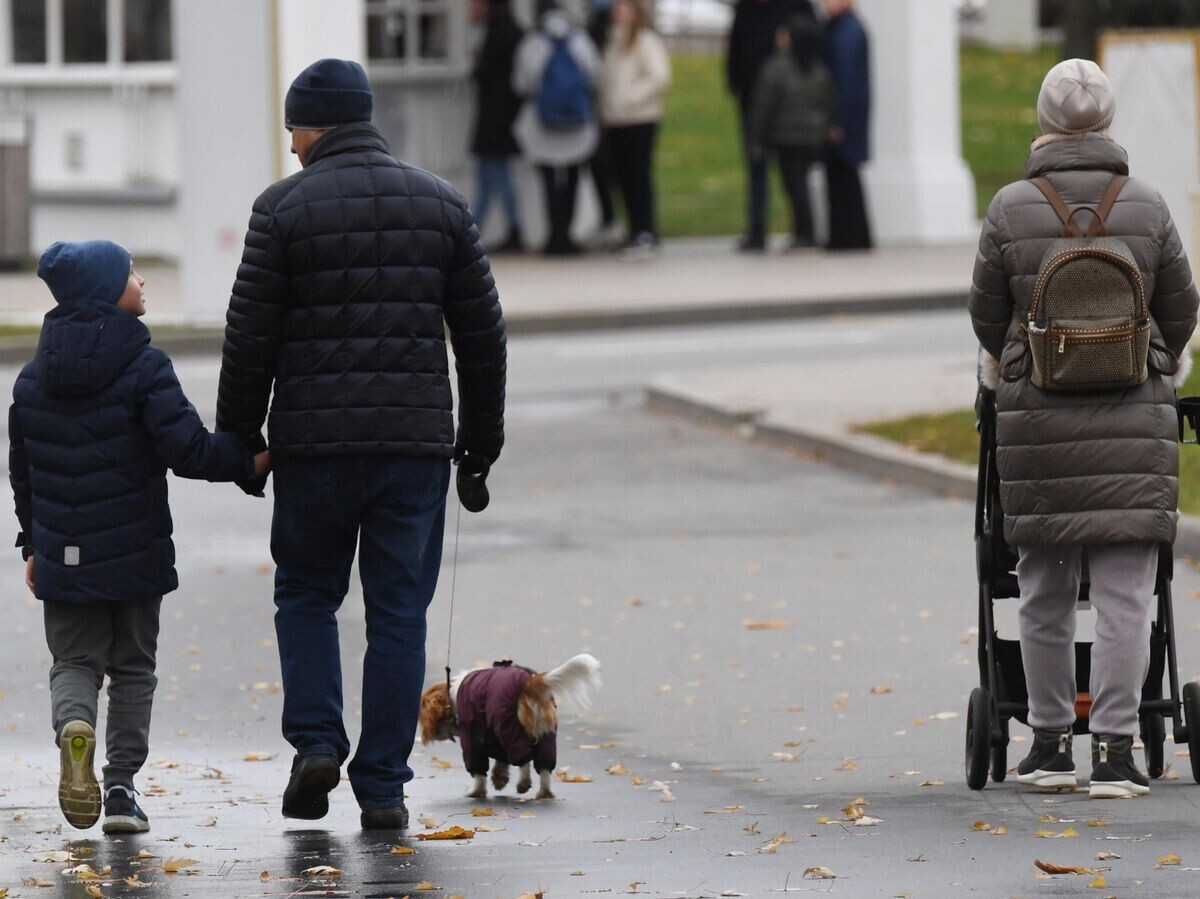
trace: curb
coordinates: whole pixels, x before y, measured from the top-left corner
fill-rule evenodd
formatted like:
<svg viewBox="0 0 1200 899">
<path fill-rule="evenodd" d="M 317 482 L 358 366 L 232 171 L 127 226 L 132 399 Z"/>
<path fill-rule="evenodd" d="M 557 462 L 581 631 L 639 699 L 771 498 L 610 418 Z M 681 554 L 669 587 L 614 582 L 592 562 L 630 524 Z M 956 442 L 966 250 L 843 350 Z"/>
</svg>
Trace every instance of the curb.
<svg viewBox="0 0 1200 899">
<path fill-rule="evenodd" d="M 977 472 L 975 467 L 938 456 L 916 452 L 883 438 L 831 428 L 807 428 L 791 423 L 773 422 L 759 409 L 737 409 L 683 394 L 664 386 L 650 386 L 646 392 L 647 407 L 653 411 L 680 416 L 696 422 L 734 430 L 754 441 L 767 446 L 808 453 L 829 464 L 877 479 L 973 502 L 976 496 Z M 1200 516 L 1181 513 L 1174 547 L 1177 560 L 1200 561 Z"/>
</svg>

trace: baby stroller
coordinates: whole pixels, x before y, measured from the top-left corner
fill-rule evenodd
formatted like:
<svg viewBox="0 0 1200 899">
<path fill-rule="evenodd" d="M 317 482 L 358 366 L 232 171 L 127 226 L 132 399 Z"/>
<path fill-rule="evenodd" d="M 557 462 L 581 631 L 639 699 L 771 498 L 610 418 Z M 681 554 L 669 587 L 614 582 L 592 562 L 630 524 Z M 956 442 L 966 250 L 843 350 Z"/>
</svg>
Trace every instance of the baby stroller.
<svg viewBox="0 0 1200 899">
<path fill-rule="evenodd" d="M 1000 501 L 1000 481 L 996 462 L 997 434 L 996 394 L 981 384 L 977 396 L 976 407 L 980 444 L 975 533 L 979 592 L 978 659 L 981 684 L 970 693 L 966 726 L 965 765 L 968 788 L 980 791 L 986 784 L 989 772 L 996 783 L 1006 780 L 1009 723 L 1013 718 L 1027 725 L 1028 698 L 1019 640 L 999 638 L 995 625 L 994 602 L 1020 596 L 1016 574 L 1017 552 L 1005 542 Z M 1161 547 L 1156 584 L 1157 610 L 1151 633 L 1151 659 L 1140 708 L 1140 733 L 1149 777 L 1160 778 L 1164 773 L 1165 718 L 1172 719 L 1175 745 L 1189 747 L 1193 778 L 1200 784 L 1200 683 L 1187 683 L 1180 694 L 1171 593 L 1173 547 Z M 1200 398 L 1179 399 L 1181 441 L 1185 436 L 1185 423 L 1195 432 L 1200 424 Z M 1091 643 L 1076 642 L 1076 683 L 1084 687 L 1089 683 Z M 1077 698 L 1074 734 L 1087 734 L 1091 695 L 1082 691 Z M 1082 606 L 1089 601 L 1089 581 L 1085 556 L 1079 601 Z M 1169 696 L 1163 697 L 1164 672 L 1168 678 Z"/>
</svg>

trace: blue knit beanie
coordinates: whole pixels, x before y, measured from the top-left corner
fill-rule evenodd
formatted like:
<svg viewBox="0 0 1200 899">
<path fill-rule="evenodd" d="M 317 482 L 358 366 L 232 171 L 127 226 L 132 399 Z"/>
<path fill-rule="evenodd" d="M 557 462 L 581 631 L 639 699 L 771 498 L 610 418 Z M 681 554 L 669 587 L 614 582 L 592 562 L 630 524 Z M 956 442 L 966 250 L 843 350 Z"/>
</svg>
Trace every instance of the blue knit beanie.
<svg viewBox="0 0 1200 899">
<path fill-rule="evenodd" d="M 77 242 L 55 242 L 41 255 L 36 273 L 48 286 L 57 303 L 61 305 L 107 304 L 115 305 L 124 293 L 131 269 L 131 254 L 124 248 L 106 239 Z"/>
<path fill-rule="evenodd" d="M 373 95 L 363 66 L 354 61 L 334 59 L 322 59 L 312 64 L 296 77 L 287 94 L 285 102 L 285 123 L 288 127 L 307 128 L 326 128 L 348 123 L 369 122 L 372 116 Z"/>
</svg>

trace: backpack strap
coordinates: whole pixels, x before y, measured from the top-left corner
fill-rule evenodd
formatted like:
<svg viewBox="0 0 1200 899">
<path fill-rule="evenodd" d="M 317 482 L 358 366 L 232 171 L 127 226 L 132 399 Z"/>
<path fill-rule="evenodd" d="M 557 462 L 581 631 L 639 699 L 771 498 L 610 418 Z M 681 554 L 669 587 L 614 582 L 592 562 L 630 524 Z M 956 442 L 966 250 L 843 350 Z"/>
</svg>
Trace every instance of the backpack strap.
<svg viewBox="0 0 1200 899">
<path fill-rule="evenodd" d="M 1074 221 L 1075 214 L 1085 209 L 1092 213 L 1093 219 L 1086 233 L 1089 238 L 1107 235 L 1106 220 L 1128 179 L 1125 175 L 1117 174 L 1112 178 L 1096 208 L 1084 206 L 1071 211 L 1049 180 L 1043 177 L 1031 179 L 1032 183 L 1039 189 L 1050 203 L 1063 224 L 1062 237 L 1081 237 L 1085 234 Z"/>
</svg>

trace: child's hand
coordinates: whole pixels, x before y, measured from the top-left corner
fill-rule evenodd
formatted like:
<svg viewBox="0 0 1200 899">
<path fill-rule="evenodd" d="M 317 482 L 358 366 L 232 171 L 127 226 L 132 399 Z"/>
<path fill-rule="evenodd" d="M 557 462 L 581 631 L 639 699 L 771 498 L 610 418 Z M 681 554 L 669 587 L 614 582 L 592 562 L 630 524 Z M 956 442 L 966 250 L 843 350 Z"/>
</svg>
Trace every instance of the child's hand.
<svg viewBox="0 0 1200 899">
<path fill-rule="evenodd" d="M 35 570 L 35 561 L 34 556 L 31 555 L 26 562 L 26 573 L 25 577 L 26 583 L 31 593 L 35 591 L 35 582 L 34 578 Z"/>
<path fill-rule="evenodd" d="M 264 451 L 254 455 L 255 477 L 262 477 L 268 474 L 271 470 L 271 459 L 269 451 Z"/>
<path fill-rule="evenodd" d="M 845 140 L 846 135 L 844 129 L 839 126 L 835 125 L 830 127 L 827 134 L 827 138 L 830 143 L 839 144 Z"/>
</svg>

